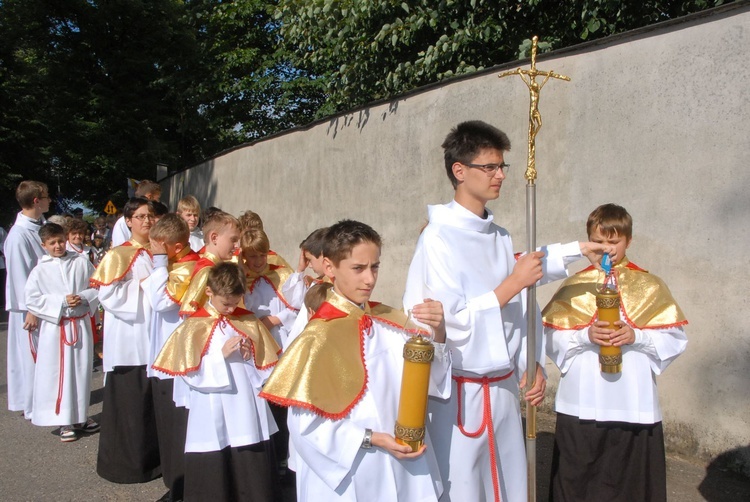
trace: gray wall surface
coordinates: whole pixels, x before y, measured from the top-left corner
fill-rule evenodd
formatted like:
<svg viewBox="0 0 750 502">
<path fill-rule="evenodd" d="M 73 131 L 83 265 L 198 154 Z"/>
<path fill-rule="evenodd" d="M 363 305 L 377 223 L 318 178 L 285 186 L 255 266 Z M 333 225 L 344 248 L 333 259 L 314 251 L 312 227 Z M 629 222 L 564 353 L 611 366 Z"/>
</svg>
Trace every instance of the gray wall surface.
<svg viewBox="0 0 750 502">
<path fill-rule="evenodd" d="M 634 218 L 634 237 L 628 255 L 636 263 L 663 278 L 689 318 L 687 351 L 658 379 L 668 445 L 673 450 L 707 459 L 728 451 L 739 452 L 750 472 L 750 339 L 740 326 L 748 312 L 746 253 L 750 246 L 748 223 L 750 184 L 748 126 L 750 119 L 750 8 L 746 4 L 705 15 L 539 57 L 538 68 L 571 76 L 572 82 L 550 81 L 541 92 L 540 109 L 545 123 L 537 138 L 538 244 L 585 239 L 585 221 L 592 208 L 609 201 L 625 206 Z M 204 206 L 215 205 L 236 215 L 249 208 L 261 214 L 274 249 L 296 264 L 298 243 L 312 230 L 347 217 L 370 223 L 384 238 L 381 274 L 374 298 L 398 306 L 419 228 L 426 220 L 426 205 L 451 201 L 452 190 L 444 172 L 440 144 L 452 126 L 463 120 L 482 119 L 506 131 L 515 145 L 505 158 L 512 165 L 498 200 L 490 204 L 498 223 L 511 231 L 517 251 L 525 249 L 525 165 L 529 90 L 517 76 L 497 79 L 498 72 L 517 67 L 514 62 L 469 78 L 455 80 L 382 104 L 377 104 L 231 151 L 165 179 L 163 185 L 173 207 L 182 195 L 195 194 Z M 539 302 L 543 306 L 557 287 L 553 284 L 539 289 Z M 552 402 L 556 375 L 548 361 L 552 385 L 546 401 Z"/>
</svg>

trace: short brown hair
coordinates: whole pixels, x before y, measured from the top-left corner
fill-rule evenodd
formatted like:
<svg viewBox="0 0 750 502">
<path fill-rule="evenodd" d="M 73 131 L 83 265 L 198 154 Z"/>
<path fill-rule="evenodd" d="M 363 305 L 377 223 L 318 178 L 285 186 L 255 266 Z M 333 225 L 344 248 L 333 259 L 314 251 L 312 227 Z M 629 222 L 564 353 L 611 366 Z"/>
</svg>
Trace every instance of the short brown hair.
<svg viewBox="0 0 750 502">
<path fill-rule="evenodd" d="M 153 210 L 149 202 L 149 200 L 143 197 L 133 197 L 127 201 L 123 209 L 123 216 L 128 219 L 131 219 L 137 210 L 144 205 L 149 206 L 149 210 L 153 215 Z"/>
<path fill-rule="evenodd" d="M 261 217 L 256 213 L 250 210 L 247 210 L 240 215 L 239 219 L 242 231 L 254 228 L 258 228 L 263 230 L 263 223 Z"/>
<path fill-rule="evenodd" d="M 177 206 L 177 213 L 179 214 L 182 212 L 189 210 L 195 212 L 200 217 L 201 211 L 201 207 L 199 202 L 195 196 L 191 195 L 187 195 L 179 200 Z"/>
<path fill-rule="evenodd" d="M 60 236 L 64 238 L 67 236 L 65 229 L 62 226 L 55 223 L 47 223 L 42 226 L 38 232 L 41 242 L 44 243 L 51 238 Z"/>
<path fill-rule="evenodd" d="M 244 295 L 247 289 L 247 284 L 245 274 L 239 265 L 231 262 L 223 262 L 212 267 L 209 273 L 207 281 L 207 285 L 215 296 L 231 296 Z"/>
<path fill-rule="evenodd" d="M 270 250 L 270 243 L 266 233 L 261 229 L 256 228 L 250 229 L 244 231 L 241 236 L 240 243 L 243 253 L 246 251 L 250 251 L 262 254 L 267 254 Z"/>
<path fill-rule="evenodd" d="M 230 214 L 223 211 L 218 211 L 213 214 L 207 219 L 202 228 L 205 238 L 208 239 L 210 233 L 213 232 L 219 233 L 227 226 L 231 226 L 237 228 L 241 228 L 240 223 L 237 218 Z"/>
<path fill-rule="evenodd" d="M 508 137 L 505 133 L 493 126 L 482 121 L 477 120 L 460 123 L 451 130 L 441 146 L 444 150 L 444 159 L 446 172 L 454 189 L 457 188 L 458 182 L 454 175 L 452 167 L 454 163 L 459 162 L 465 164 L 470 162 L 485 149 L 494 149 L 502 152 L 510 150 L 511 145 Z"/>
<path fill-rule="evenodd" d="M 32 181 L 22 181 L 17 187 L 15 195 L 18 202 L 22 209 L 30 209 L 34 207 L 34 198 L 42 198 L 45 194 L 49 195 L 47 186 L 44 182 Z"/>
<path fill-rule="evenodd" d="M 344 259 L 351 255 L 352 249 L 357 245 L 364 242 L 371 242 L 381 248 L 381 239 L 378 233 L 371 227 L 363 223 L 352 220 L 342 220 L 328 228 L 326 234 L 323 254 L 327 258 L 336 266 Z"/>
<path fill-rule="evenodd" d="M 163 241 L 169 244 L 175 244 L 180 243 L 186 246 L 189 242 L 190 231 L 187 224 L 180 216 L 170 213 L 163 216 L 150 230 L 149 237 L 157 241 Z"/>
<path fill-rule="evenodd" d="M 89 228 L 87 222 L 83 220 L 74 218 L 68 218 L 65 223 L 64 227 L 66 236 L 76 232 L 86 235 L 88 234 L 88 230 Z"/>
<path fill-rule="evenodd" d="M 328 231 L 328 227 L 324 227 L 315 230 L 304 240 L 300 244 L 300 249 L 309 252 L 313 257 L 319 258 L 323 253 L 326 232 Z"/>
<path fill-rule="evenodd" d="M 160 185 L 154 181 L 148 180 L 142 180 L 137 186 L 135 190 L 135 197 L 144 197 L 151 194 L 159 194 L 160 196 L 162 190 Z"/>
<path fill-rule="evenodd" d="M 632 237 L 632 232 L 633 224 L 631 215 L 621 206 L 612 203 L 608 203 L 598 207 L 589 215 L 586 227 L 589 238 L 597 228 L 604 236 L 609 237 L 616 235 L 623 236 L 629 241 Z"/>
<path fill-rule="evenodd" d="M 314 285 L 305 293 L 304 302 L 306 308 L 316 312 L 325 300 L 329 289 L 334 285 L 329 282 L 323 282 Z"/>
</svg>

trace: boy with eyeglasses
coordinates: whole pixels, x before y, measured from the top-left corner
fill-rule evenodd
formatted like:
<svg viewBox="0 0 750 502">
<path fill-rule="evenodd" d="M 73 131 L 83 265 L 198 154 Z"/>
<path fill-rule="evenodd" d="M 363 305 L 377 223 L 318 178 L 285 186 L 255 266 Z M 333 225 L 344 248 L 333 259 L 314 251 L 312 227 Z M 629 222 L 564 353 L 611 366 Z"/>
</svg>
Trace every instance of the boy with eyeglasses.
<svg viewBox="0 0 750 502">
<path fill-rule="evenodd" d="M 503 131 L 481 121 L 459 123 L 443 141 L 446 173 L 455 191 L 454 200 L 447 204 L 428 206 L 429 222 L 420 236 L 407 279 L 404 306 L 410 308 L 428 296 L 443 303 L 445 314 L 447 346 L 454 352 L 452 393 L 449 400 L 431 399 L 429 405 L 431 420 L 428 425 L 446 490 L 441 500 L 485 500 L 526 501 L 526 463 L 518 395 L 526 380 L 526 310 L 525 289 L 543 278 L 552 279 L 566 277 L 566 264 L 585 255 L 595 263 L 606 246 L 589 243 L 554 244 L 515 259 L 508 231 L 493 223 L 493 212 L 486 208 L 487 203 L 498 198 L 508 168 L 503 155 L 510 148 L 510 141 Z M 536 375 L 535 386 L 524 395 L 529 405 L 538 405 L 543 399 L 546 384 L 542 364 L 532 370 Z M 537 338 L 537 361 L 543 361 L 542 329 L 531 335 Z M 538 306 L 533 305 L 532 315 L 539 316 Z"/>
<path fill-rule="evenodd" d="M 6 309 L 8 314 L 7 367 L 7 387 L 8 409 L 12 411 L 23 411 L 26 419 L 32 420 L 34 374 L 35 368 L 34 360 L 38 336 L 37 330 L 38 322 L 36 317 L 27 310 L 24 289 L 31 271 L 45 254 L 38 232 L 45 222 L 43 214 L 49 211 L 50 200 L 47 184 L 35 181 L 22 181 L 16 189 L 16 198 L 21 208 L 3 246 L 7 269 L 6 286 Z"/>
</svg>

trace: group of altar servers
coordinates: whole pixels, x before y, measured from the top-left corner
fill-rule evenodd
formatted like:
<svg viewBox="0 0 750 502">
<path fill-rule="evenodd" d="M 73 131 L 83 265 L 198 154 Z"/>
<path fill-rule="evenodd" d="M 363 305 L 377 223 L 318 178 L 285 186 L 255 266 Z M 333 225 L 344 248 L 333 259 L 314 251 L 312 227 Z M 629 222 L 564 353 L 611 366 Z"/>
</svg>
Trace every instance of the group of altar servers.
<svg viewBox="0 0 750 502">
<path fill-rule="evenodd" d="M 99 303 L 103 306 L 103 366 L 105 381 L 97 471 L 104 479 L 119 483 L 147 482 L 162 475 L 168 491 L 161 500 L 279 500 L 279 468 L 295 469 L 298 500 L 361 500 L 526 501 L 527 473 L 519 395 L 534 407 L 543 401 L 546 388 L 545 353 L 563 373 L 554 405 L 558 414 L 550 495 L 551 500 L 667 500 L 663 433 L 655 378 L 686 348 L 685 318 L 662 281 L 626 259 L 634 222 L 625 209 L 612 203 L 595 208 L 585 225 L 589 241 L 546 246 L 533 253 L 514 255 L 511 237 L 485 205 L 498 198 L 509 167 L 503 159 L 511 144 L 505 133 L 482 121 L 469 121 L 454 126 L 443 142 L 445 173 L 455 192 L 453 201 L 428 207 L 428 224 L 422 229 L 407 276 L 402 309 L 371 301 L 380 265 L 381 239 L 376 230 L 362 222 L 344 220 L 316 230 L 303 240 L 294 268 L 272 250 L 259 215 L 248 210 L 237 218 L 214 207 L 202 212 L 196 197 L 181 198 L 176 213 L 155 218 L 161 188 L 155 182 L 143 181 L 112 231 L 113 246 L 95 270 L 86 258 L 65 248 L 65 230 L 43 220 L 50 204 L 45 184 L 26 180 L 16 189 L 21 211 L 6 240 L 8 333 L 8 409 L 21 412 L 36 425 L 60 426 L 60 440 L 71 441 L 100 429 L 88 416 L 94 324 L 90 321 Z M 425 446 L 416 451 L 394 439 L 405 342 L 414 332 L 404 312 L 432 330 L 435 355 L 431 368 Z M 603 253 L 613 260 L 621 302 L 621 320 L 614 328 L 596 318 L 595 292 Z M 585 256 L 593 266 L 566 279 L 543 313 L 526 303 L 526 287 L 568 277 L 567 265 Z M 623 369 L 618 375 L 599 372 L 598 348 L 616 345 L 623 351 Z M 535 336 L 537 368 L 525 368 L 527 336 Z M 537 316 L 537 333 L 527 333 L 526 313 Z M 525 390 L 528 370 L 536 374 L 533 388 Z"/>
</svg>

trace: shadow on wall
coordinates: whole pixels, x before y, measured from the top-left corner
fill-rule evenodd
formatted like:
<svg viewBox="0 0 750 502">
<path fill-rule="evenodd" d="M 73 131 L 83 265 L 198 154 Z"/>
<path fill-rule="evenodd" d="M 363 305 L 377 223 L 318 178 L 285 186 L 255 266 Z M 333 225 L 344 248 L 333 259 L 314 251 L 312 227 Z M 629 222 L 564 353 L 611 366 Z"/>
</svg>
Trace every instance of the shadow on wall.
<svg viewBox="0 0 750 502">
<path fill-rule="evenodd" d="M 361 132 L 369 121 L 371 113 L 371 106 L 350 114 L 336 117 L 330 120 L 326 133 L 336 138 L 338 132 L 346 128 L 354 126 Z M 387 109 L 380 114 L 381 120 L 384 121 L 390 116 L 396 114 L 398 107 L 398 101 L 391 101 Z"/>
<path fill-rule="evenodd" d="M 698 491 L 708 502 L 750 501 L 750 451 L 750 446 L 735 448 L 719 455 L 706 467 L 706 476 L 698 487 Z M 737 473 L 743 473 L 745 477 Z"/>
</svg>

